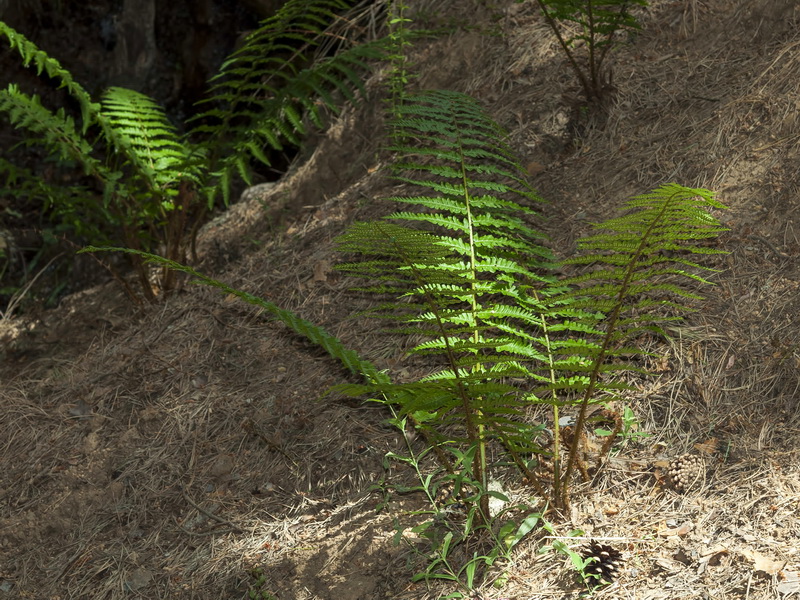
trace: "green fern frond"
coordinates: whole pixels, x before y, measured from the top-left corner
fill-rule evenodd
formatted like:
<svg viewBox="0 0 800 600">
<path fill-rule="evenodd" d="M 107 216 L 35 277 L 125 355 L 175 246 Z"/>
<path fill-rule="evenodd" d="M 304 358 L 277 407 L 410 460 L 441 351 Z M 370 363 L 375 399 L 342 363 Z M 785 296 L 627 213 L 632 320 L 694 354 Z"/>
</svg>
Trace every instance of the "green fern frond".
<svg viewBox="0 0 800 600">
<path fill-rule="evenodd" d="M 126 162 L 134 166 L 137 173 L 145 179 L 150 189 L 157 192 L 165 192 L 181 181 L 189 179 L 198 180 L 197 168 L 190 165 L 191 151 L 180 139 L 161 107 L 146 95 L 126 88 L 112 87 L 105 92 L 102 98 L 102 116 L 111 130 L 109 134 L 110 140 Z"/>
<path fill-rule="evenodd" d="M 424 338 L 409 353 L 440 359 L 427 375 L 413 385 L 384 387 L 380 390 L 398 405 L 400 414 L 414 417 L 433 439 L 444 439 L 441 428 L 459 424 L 462 435 L 448 429 L 448 440 L 458 439 L 477 446 L 475 472 L 485 474 L 485 445 L 489 436 L 507 437 L 520 433 L 519 418 L 528 398 L 504 379 L 532 377 L 530 356 L 523 351 L 524 321 L 534 321 L 534 314 L 520 302 L 526 286 L 553 281 L 546 273 L 553 260 L 549 251 L 537 243 L 544 237 L 524 221 L 536 213 L 529 205 L 540 198 L 523 182 L 522 169 L 503 140 L 504 133 L 472 98 L 455 92 L 437 91 L 410 98 L 394 109 L 399 116 L 393 125 L 396 142 L 392 149 L 401 155 L 394 168 L 396 180 L 420 190 L 419 194 L 389 198 L 402 207 L 379 222 L 354 224 L 338 241 L 340 250 L 363 255 L 366 261 L 339 266 L 345 271 L 376 283 L 361 287 L 395 295 L 398 300 L 384 302 L 377 313 L 401 324 L 395 330 Z"/>
<path fill-rule="evenodd" d="M 550 17 L 561 21 L 573 23 L 577 27 L 572 36 L 565 40 L 569 45 L 579 40 L 595 44 L 600 47 L 611 43 L 613 34 L 623 28 L 640 29 L 638 22 L 629 11 L 634 5 L 647 6 L 647 0 L 543 0 L 547 13 Z"/>
<path fill-rule="evenodd" d="M 157 255 L 127 248 L 89 246 L 78 252 L 119 252 L 136 255 L 152 263 L 189 275 L 193 278 L 192 283 L 198 283 L 219 289 L 225 293 L 233 295 L 248 303 L 265 310 L 293 331 L 326 350 L 331 356 L 339 360 L 346 369 L 365 378 L 373 386 L 384 386 L 389 384 L 389 378 L 368 361 L 361 358 L 356 352 L 345 347 L 340 340 L 322 328 L 300 317 L 293 313 L 257 296 L 238 290 L 210 277 L 203 275 L 190 267 Z"/>
<path fill-rule="evenodd" d="M 251 159 L 269 164 L 264 148 L 280 150 L 285 142 L 297 146 L 306 131 L 305 117 L 317 127 L 323 124 L 322 111 L 338 112 L 340 102 L 335 95 L 354 102 L 357 92 L 364 94 L 362 75 L 368 68 L 368 63 L 383 56 L 385 41 L 364 43 L 341 48 L 335 55 L 307 62 L 311 50 L 319 46 L 328 36 L 327 29 L 351 3 L 343 0 L 291 0 L 282 5 L 274 16 L 262 22 L 257 30 L 246 39 L 244 46 L 229 56 L 213 79 L 208 98 L 200 102 L 212 107 L 192 119 L 198 123 L 193 133 L 207 137 L 205 144 L 216 165 L 211 168 L 217 173 L 226 202 L 229 191 L 227 182 L 232 171 L 241 171 L 246 181 L 246 162 Z"/>
<path fill-rule="evenodd" d="M 600 232 L 578 241 L 580 255 L 563 263 L 589 267 L 588 272 L 561 282 L 568 285 L 577 285 L 590 296 L 622 297 L 639 295 L 650 290 L 660 290 L 687 297 L 694 297 L 691 293 L 668 283 L 663 283 L 665 277 L 690 278 L 701 283 L 709 283 L 706 279 L 686 268 L 702 271 L 714 271 L 684 257 L 692 255 L 724 254 L 722 250 L 695 244 L 695 241 L 715 238 L 727 229 L 711 215 L 711 211 L 725 209 L 708 190 L 687 188 L 674 184 L 667 184 L 649 193 L 636 197 L 627 203 L 628 215 L 609 220 L 595 227 Z M 597 281 L 591 288 L 586 288 L 586 282 Z"/>
<path fill-rule="evenodd" d="M 585 269 L 584 273 L 560 281 L 560 292 L 549 294 L 548 301 L 558 307 L 552 311 L 552 324 L 548 324 L 549 337 L 543 340 L 551 351 L 553 358 L 561 362 L 548 385 L 534 393 L 557 396 L 563 392 L 581 393 L 582 398 L 576 428 L 580 431 L 584 424 L 588 404 L 608 395 L 612 398 L 621 385 L 618 380 L 602 378 L 603 374 L 621 370 L 642 370 L 624 359 L 647 354 L 636 347 L 625 347 L 625 343 L 637 335 L 662 332 L 660 324 L 679 318 L 670 312 L 691 310 L 684 302 L 701 297 L 685 283 L 711 283 L 695 271 L 715 271 L 687 258 L 693 255 L 722 254 L 721 250 L 697 244 L 701 241 L 713 239 L 726 230 L 711 213 L 725 208 L 708 190 L 687 188 L 676 184 L 667 184 L 627 202 L 627 214 L 594 226 L 597 232 L 578 241 L 579 255 L 563 263 Z M 596 320 L 584 318 L 577 321 L 558 318 L 558 311 L 566 308 L 581 311 L 602 311 L 605 316 Z M 584 333 L 582 343 L 574 336 L 568 344 L 554 342 L 573 330 L 577 322 L 592 329 Z M 563 478 L 566 485 L 576 460 L 578 447 L 573 444 Z M 608 361 L 612 356 L 621 361 L 617 365 Z"/>
<path fill-rule="evenodd" d="M 684 312 L 691 309 L 683 302 L 702 298 L 698 294 L 680 283 L 686 280 L 704 284 L 711 283 L 696 272 L 713 270 L 685 257 L 697 254 L 721 254 L 722 250 L 696 245 L 696 241 L 715 238 L 726 229 L 711 215 L 711 211 L 725 208 L 708 190 L 687 188 L 674 184 L 667 184 L 647 194 L 638 196 L 627 203 L 628 214 L 595 226 L 598 233 L 578 240 L 579 256 L 562 262 L 566 265 L 584 267 L 586 272 L 559 281 L 560 291 L 549 294 L 547 301 L 537 307 L 551 320 L 548 328 L 551 333 L 573 332 L 611 338 L 617 341 L 640 331 L 643 326 L 654 332 L 659 321 L 672 319 L 664 310 Z M 573 315 L 583 315 L 577 320 L 568 318 L 565 308 Z M 606 317 L 590 314 L 600 310 Z M 608 352 L 613 348 L 606 346 L 603 351 Z M 549 303 L 553 310 L 544 309 Z"/>
<path fill-rule="evenodd" d="M 48 77 L 60 82 L 59 87 L 65 88 L 80 106 L 82 122 L 80 131 L 84 135 L 93 121 L 93 116 L 98 108 L 84 88 L 74 81 L 71 74 L 56 60 L 40 49 L 23 35 L 0 20 L 0 34 L 6 38 L 12 50 L 16 50 L 22 59 L 24 66 L 34 65 L 38 75 L 46 73 Z"/>
<path fill-rule="evenodd" d="M 16 128 L 25 129 L 34 135 L 29 139 L 41 143 L 63 160 L 72 161 L 82 165 L 87 174 L 98 175 L 106 171 L 101 162 L 92 157 L 92 148 L 88 141 L 79 133 L 75 126 L 74 120 L 61 109 L 54 113 L 42 105 L 37 95 L 32 96 L 20 91 L 16 85 L 11 84 L 4 90 L 0 91 L 0 110 L 8 115 L 10 123 Z"/>
<path fill-rule="evenodd" d="M 107 240 L 107 226 L 117 224 L 116 218 L 104 205 L 99 205 L 88 189 L 80 185 L 68 186 L 51 184 L 31 170 L 19 166 L 5 159 L 0 156 L 0 197 L 15 198 L 32 203 L 41 203 L 42 210 L 51 213 L 56 220 L 73 228 L 76 234 L 89 239 Z"/>
</svg>

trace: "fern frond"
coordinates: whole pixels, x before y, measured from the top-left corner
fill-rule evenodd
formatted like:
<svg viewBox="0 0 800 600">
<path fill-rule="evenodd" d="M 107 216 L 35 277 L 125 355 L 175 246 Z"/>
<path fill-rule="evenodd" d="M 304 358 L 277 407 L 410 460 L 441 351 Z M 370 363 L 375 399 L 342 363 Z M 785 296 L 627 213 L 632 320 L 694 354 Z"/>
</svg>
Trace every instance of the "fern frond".
<svg viewBox="0 0 800 600">
<path fill-rule="evenodd" d="M 197 169 L 190 165 L 191 151 L 180 139 L 176 131 L 167 118 L 161 106 L 145 95 L 126 88 L 112 87 L 105 92 L 102 98 L 102 116 L 105 120 L 109 129 L 108 137 L 124 160 L 134 167 L 136 172 L 145 180 L 149 189 L 156 192 L 164 193 L 181 181 L 188 179 L 198 180 Z"/>
<path fill-rule="evenodd" d="M 79 133 L 75 126 L 74 120 L 61 109 L 54 113 L 42 105 L 38 96 L 25 94 L 15 84 L 11 84 L 4 90 L 0 91 L 0 111 L 7 113 L 10 122 L 15 128 L 28 130 L 33 136 L 27 139 L 41 143 L 63 160 L 72 161 L 82 165 L 87 174 L 98 176 L 106 171 L 101 162 L 92 156 L 92 148 L 88 141 Z"/>
<path fill-rule="evenodd" d="M 6 38 L 11 49 L 17 51 L 27 68 L 33 64 L 39 76 L 44 72 L 50 78 L 60 82 L 59 87 L 65 88 L 80 106 L 82 122 L 80 132 L 84 135 L 93 121 L 93 116 L 97 110 L 97 105 L 93 103 L 88 92 L 73 79 L 71 74 L 56 60 L 40 49 L 23 35 L 0 20 L 0 34 Z"/>
<path fill-rule="evenodd" d="M 289 0 L 270 18 L 262 22 L 257 30 L 247 38 L 244 45 L 227 59 L 213 79 L 208 98 L 200 103 L 212 106 L 192 120 L 198 123 L 193 132 L 208 139 L 204 144 L 216 164 L 211 169 L 216 172 L 227 203 L 229 174 L 239 169 L 248 180 L 246 161 L 254 160 L 269 164 L 264 148 L 280 150 L 285 142 L 297 146 L 306 132 L 305 117 L 316 126 L 322 126 L 322 110 L 338 112 L 340 101 L 335 98 L 336 93 L 349 102 L 355 100 L 357 92 L 364 93 L 362 75 L 368 68 L 368 62 L 383 57 L 385 42 L 379 41 L 343 47 L 335 55 L 304 64 L 312 49 L 320 45 L 328 37 L 327 29 L 351 3 L 342 0 Z"/>
<path fill-rule="evenodd" d="M 107 228 L 118 224 L 115 215 L 97 201 L 90 190 L 78 185 L 70 186 L 51 184 L 35 172 L 19 166 L 0 157 L 0 197 L 14 198 L 42 205 L 42 211 L 51 213 L 56 221 L 73 228 L 76 234 L 89 239 L 108 240 Z"/>
<path fill-rule="evenodd" d="M 672 279 L 690 279 L 702 283 L 709 283 L 706 279 L 691 271 L 715 271 L 686 258 L 687 256 L 721 254 L 722 250 L 696 245 L 696 241 L 715 238 L 727 229 L 711 215 L 711 211 L 725 208 L 708 190 L 687 188 L 674 184 L 667 184 L 649 193 L 636 197 L 627 203 L 628 214 L 622 217 L 611 219 L 597 226 L 598 233 L 578 240 L 579 256 L 563 262 L 567 264 L 589 267 L 585 273 L 560 283 L 579 286 L 579 292 L 591 297 L 620 298 L 639 296 L 650 291 L 664 291 L 687 298 L 697 298 L 694 294 L 668 282 Z"/>
<path fill-rule="evenodd" d="M 415 415 L 435 440 L 441 427 L 460 425 L 465 429 L 456 438 L 477 445 L 475 472 L 485 474 L 485 443 L 488 435 L 512 436 L 526 399 L 518 389 L 503 380 L 510 377 L 532 377 L 530 356 L 522 350 L 523 320 L 535 320 L 527 307 L 521 304 L 525 286 L 552 281 L 545 273 L 553 261 L 550 251 L 536 243 L 544 237 L 530 227 L 524 219 L 536 214 L 529 204 L 540 199 L 523 181 L 522 170 L 503 140 L 504 133 L 472 98 L 459 93 L 438 91 L 410 98 L 394 109 L 399 117 L 394 123 L 395 149 L 402 157 L 394 167 L 397 180 L 421 190 L 420 194 L 390 198 L 402 208 L 377 222 L 356 224 L 337 240 L 342 251 L 362 253 L 365 263 L 347 263 L 342 270 L 379 283 L 362 287 L 395 294 L 397 301 L 382 304 L 379 313 L 400 323 L 397 330 L 425 338 L 409 351 L 416 355 L 440 357 L 441 363 L 414 385 L 381 390 L 398 405 L 401 414 Z"/>
<path fill-rule="evenodd" d="M 340 340 L 322 328 L 273 303 L 248 293 L 233 288 L 224 283 L 202 274 L 190 267 L 157 255 L 127 248 L 89 246 L 78 252 L 119 252 L 136 255 L 150 262 L 170 269 L 188 274 L 193 278 L 192 283 L 198 283 L 219 289 L 225 293 L 233 295 L 248 303 L 265 310 L 293 331 L 326 350 L 333 357 L 339 360 L 347 370 L 363 377 L 373 386 L 389 385 L 389 378 L 368 361 L 364 360 L 354 351 L 345 347 Z"/>
<path fill-rule="evenodd" d="M 548 15 L 557 20 L 572 23 L 577 26 L 573 35 L 566 40 L 567 44 L 572 44 L 578 40 L 594 44 L 599 47 L 610 44 L 613 34 L 623 28 L 640 29 L 638 22 L 629 11 L 633 5 L 646 6 L 647 0 L 543 0 Z"/>
<path fill-rule="evenodd" d="M 673 315 L 662 313 L 666 309 L 689 310 L 680 300 L 698 299 L 700 295 L 684 286 L 688 282 L 711 283 L 691 270 L 715 271 L 685 258 L 697 254 L 717 254 L 723 252 L 711 247 L 700 246 L 696 242 L 715 238 L 726 229 L 712 216 L 712 211 L 724 209 L 709 190 L 688 188 L 674 184 L 666 184 L 648 193 L 636 197 L 627 203 L 628 213 L 595 226 L 597 233 L 578 240 L 579 255 L 563 263 L 585 268 L 585 273 L 560 281 L 561 285 L 575 285 L 550 296 L 550 301 L 584 310 L 598 307 L 608 315 L 600 323 L 603 334 L 597 337 L 595 345 L 577 354 L 569 347 L 567 357 L 579 357 L 579 368 L 571 367 L 572 372 L 580 372 L 586 366 L 585 357 L 593 363 L 582 391 L 583 398 L 576 428 L 583 428 L 587 405 L 602 388 L 613 390 L 613 386 L 603 381 L 600 375 L 614 369 L 605 361 L 609 356 L 642 355 L 640 349 L 623 347 L 626 340 L 643 332 L 660 330 L 658 323 L 676 319 Z M 572 446 L 564 478 L 567 482 L 576 459 L 577 446 Z M 635 369 L 634 365 L 624 363 L 625 368 Z M 569 321 L 562 321 L 562 325 L 569 325 Z"/>
</svg>

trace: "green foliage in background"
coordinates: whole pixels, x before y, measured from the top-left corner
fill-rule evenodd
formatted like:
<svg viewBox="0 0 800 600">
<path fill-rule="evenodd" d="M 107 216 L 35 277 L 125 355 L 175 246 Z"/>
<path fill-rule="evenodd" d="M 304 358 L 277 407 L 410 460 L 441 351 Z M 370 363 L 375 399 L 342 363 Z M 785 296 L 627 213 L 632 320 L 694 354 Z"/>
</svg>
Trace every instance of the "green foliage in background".
<svg viewBox="0 0 800 600">
<path fill-rule="evenodd" d="M 12 28 L 0 21 L 0 34 L 26 65 L 57 83 L 78 106 L 78 115 L 45 107 L 38 96 L 26 93 L 13 83 L 0 92 L 0 111 L 23 136 L 22 145 L 40 147 L 64 168 L 77 167 L 81 172 L 68 184 L 22 168 L 14 162 L 14 152 L 4 148 L 0 161 L 0 178 L 17 183 L 6 188 L 16 196 L 35 200 L 74 235 L 94 243 L 120 243 L 137 250 L 158 250 L 172 260 L 184 260 L 204 215 L 220 194 L 228 202 L 231 182 L 236 176 L 250 182 L 250 166 L 254 161 L 269 165 L 268 151 L 282 149 L 285 144 L 298 145 L 310 126 L 324 126 L 324 111 L 337 112 L 343 101 L 352 101 L 363 90 L 362 77 L 368 68 L 367 61 L 382 56 L 382 42 L 352 44 L 337 35 L 337 47 L 315 60 L 312 52 L 329 38 L 328 27 L 351 5 L 343 0 L 290 0 L 246 39 L 245 44 L 224 62 L 201 106 L 204 111 L 191 121 L 189 133 L 181 135 L 158 104 L 138 91 L 115 87 L 106 91 L 97 103 L 60 63 Z M 132 255 L 144 296 L 151 300 L 156 292 L 138 255 Z M 168 270 L 163 271 L 158 287 L 168 291 L 175 284 Z"/>
<path fill-rule="evenodd" d="M 335 35 L 327 31 L 353 3 L 345 0 L 290 0 L 279 9 L 275 16 L 262 22 L 259 28 L 247 37 L 244 46 L 227 58 L 211 81 L 208 98 L 199 104 L 206 109 L 190 121 L 195 124 L 192 132 L 205 138 L 201 145 L 208 157 L 208 167 L 213 185 L 209 186 L 209 198 L 219 189 L 227 200 L 231 178 L 239 175 L 249 183 L 249 163 L 253 161 L 270 164 L 264 149 L 281 150 L 285 144 L 297 146 L 311 126 L 324 127 L 326 111 L 339 112 L 342 101 L 356 101 L 358 93 L 364 94 L 363 76 L 370 68 L 368 62 L 384 56 L 386 43 L 383 39 L 372 42 L 352 43 L 339 33 Z M 314 50 L 327 55 L 313 58 Z"/>
<path fill-rule="evenodd" d="M 637 6 L 645 8 L 648 4 L 646 0 L 535 0 L 551 29 L 556 37 L 580 83 L 586 100 L 591 103 L 602 99 L 612 90 L 610 69 L 605 66 L 610 51 L 620 42 L 620 33 L 641 28 L 630 10 Z"/>
</svg>

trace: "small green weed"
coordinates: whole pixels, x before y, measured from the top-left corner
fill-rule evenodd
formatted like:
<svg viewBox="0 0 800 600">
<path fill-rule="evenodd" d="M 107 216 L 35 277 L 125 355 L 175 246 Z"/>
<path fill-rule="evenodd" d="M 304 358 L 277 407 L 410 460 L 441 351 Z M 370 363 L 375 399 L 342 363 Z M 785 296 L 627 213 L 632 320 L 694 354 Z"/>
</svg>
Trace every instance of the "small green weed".
<svg viewBox="0 0 800 600">
<path fill-rule="evenodd" d="M 420 485 L 411 487 L 394 487 L 397 493 L 423 492 L 431 508 L 412 512 L 411 516 L 431 517 L 416 526 L 405 528 L 395 519 L 394 545 L 404 544 L 426 563 L 426 568 L 412 576 L 412 581 L 451 581 L 460 589 L 448 595 L 446 599 L 468 598 L 487 570 L 501 560 L 509 560 L 514 547 L 539 524 L 542 515 L 526 505 L 508 507 L 509 499 L 505 494 L 495 489 L 482 489 L 480 482 L 472 477 L 471 468 L 476 448 L 463 453 L 456 448 L 447 448 L 452 455 L 453 473 L 424 473 L 420 463 L 431 451 L 430 446 L 420 453 L 415 455 L 407 432 L 408 420 L 395 415 L 389 422 L 399 428 L 403 434 L 409 454 L 405 456 L 391 452 L 386 455 L 384 465 L 388 469 L 391 460 L 402 462 L 413 469 Z M 499 500 L 505 507 L 496 514 L 479 515 L 483 497 Z M 444 490 L 451 485 L 454 501 L 448 504 L 439 500 Z M 428 547 L 422 549 L 406 536 L 406 531 L 428 542 Z M 528 513 L 520 523 L 506 515 Z M 380 506 L 387 505 L 388 490 L 385 483 L 380 487 L 386 495 Z"/>
<path fill-rule="evenodd" d="M 253 582 L 249 585 L 247 598 L 250 600 L 277 600 L 276 596 L 264 588 L 267 582 L 267 577 L 263 568 L 259 567 L 250 570 L 248 573 L 253 580 Z"/>
<path fill-rule="evenodd" d="M 637 418 L 630 406 L 624 406 L 622 415 L 617 416 L 616 422 L 614 428 L 610 429 L 603 427 L 596 427 L 593 432 L 597 437 L 604 438 L 608 438 L 605 444 L 612 445 L 615 451 L 619 451 L 623 446 L 629 442 L 648 437 L 652 434 L 639 430 L 639 423 Z"/>
<path fill-rule="evenodd" d="M 590 593 L 600 588 L 611 584 L 621 562 L 621 553 L 610 547 L 591 541 L 588 546 L 583 545 L 580 552 L 573 549 L 568 542 L 571 539 L 584 539 L 585 532 L 578 529 L 570 531 L 566 537 L 558 536 L 552 523 L 544 522 L 542 528 L 551 534 L 553 542 L 540 548 L 538 553 L 543 554 L 553 551 L 567 556 L 581 583 L 587 588 Z M 604 556 L 606 564 L 602 564 L 599 556 Z"/>
</svg>

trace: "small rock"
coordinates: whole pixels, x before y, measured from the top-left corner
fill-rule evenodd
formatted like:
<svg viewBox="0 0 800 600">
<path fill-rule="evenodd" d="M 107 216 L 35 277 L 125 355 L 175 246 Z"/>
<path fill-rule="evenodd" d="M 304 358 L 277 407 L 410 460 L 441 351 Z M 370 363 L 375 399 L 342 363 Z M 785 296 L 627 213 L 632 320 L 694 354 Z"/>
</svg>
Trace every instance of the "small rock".
<svg viewBox="0 0 800 600">
<path fill-rule="evenodd" d="M 225 454 L 221 454 L 211 466 L 211 475 L 215 478 L 221 481 L 229 480 L 230 475 L 234 468 L 234 462 L 232 456 Z"/>
<path fill-rule="evenodd" d="M 131 573 L 123 585 L 126 591 L 134 592 L 146 586 L 153 577 L 152 573 L 146 569 L 142 568 L 138 568 Z"/>
</svg>

